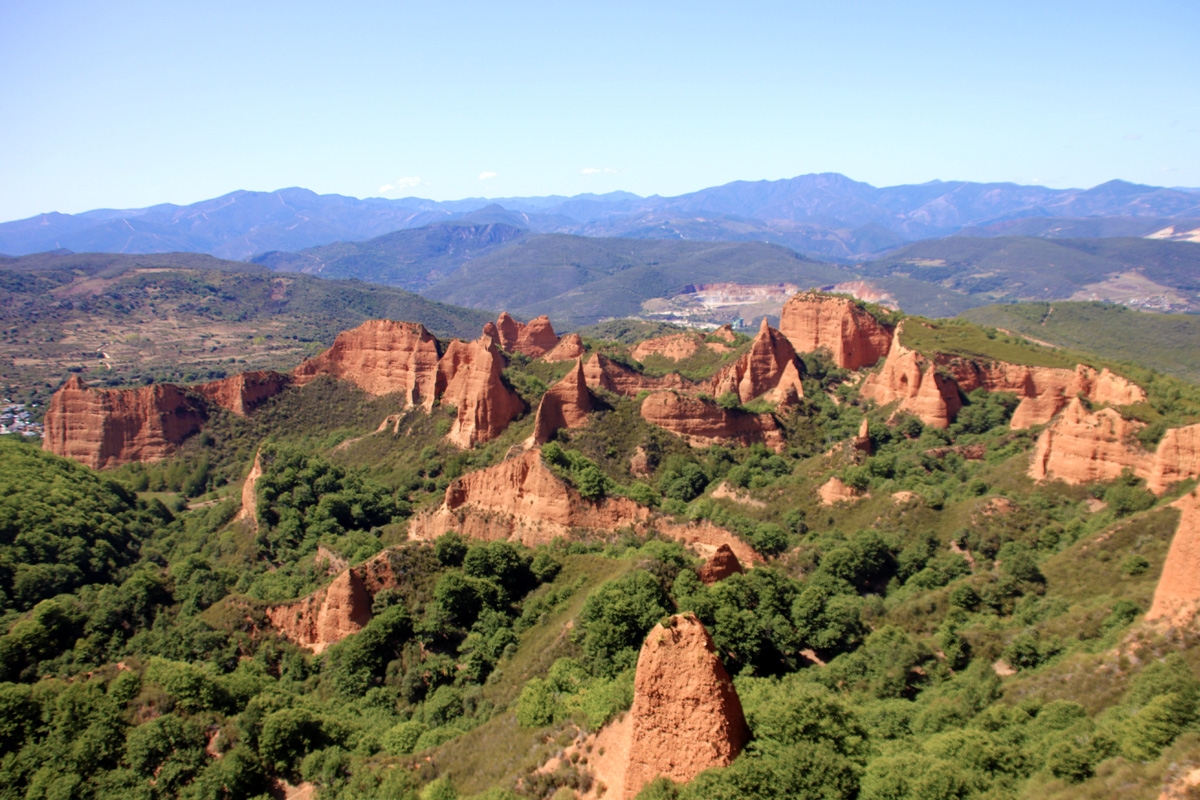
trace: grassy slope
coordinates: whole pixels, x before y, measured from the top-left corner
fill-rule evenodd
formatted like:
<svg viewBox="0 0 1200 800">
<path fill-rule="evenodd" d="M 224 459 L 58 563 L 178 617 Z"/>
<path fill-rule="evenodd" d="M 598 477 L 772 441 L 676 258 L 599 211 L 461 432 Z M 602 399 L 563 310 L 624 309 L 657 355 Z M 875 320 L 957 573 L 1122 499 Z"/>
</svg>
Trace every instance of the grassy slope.
<svg viewBox="0 0 1200 800">
<path fill-rule="evenodd" d="M 193 254 L 135 255 L 41 255 L 0 261 L 0 386 L 21 399 L 50 393 L 70 370 L 117 385 L 152 377 L 158 380 L 199 380 L 256 368 L 290 369 L 305 357 L 329 345 L 337 333 L 373 317 L 420 321 L 438 335 L 474 338 L 492 314 L 435 303 L 406 291 L 348 281 L 328 281 L 304 275 L 275 275 L 260 267 Z"/>
<path fill-rule="evenodd" d="M 1132 362 L 1195 382 L 1200 380 L 1200 316 L 1175 314 L 1155 314 L 1136 311 L 1120 305 L 1099 303 L 1054 302 L 987 306 L 966 311 L 960 316 L 977 324 L 1004 329 L 1067 348 L 1084 349 L 1115 360 Z"/>
</svg>

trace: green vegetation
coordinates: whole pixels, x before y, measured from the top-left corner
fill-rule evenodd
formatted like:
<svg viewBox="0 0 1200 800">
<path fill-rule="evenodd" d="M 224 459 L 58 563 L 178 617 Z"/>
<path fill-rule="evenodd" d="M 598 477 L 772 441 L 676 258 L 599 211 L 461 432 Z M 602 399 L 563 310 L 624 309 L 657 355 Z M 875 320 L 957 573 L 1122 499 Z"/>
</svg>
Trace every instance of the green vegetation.
<svg viewBox="0 0 1200 800">
<path fill-rule="evenodd" d="M 1135 364 L 1196 383 L 1200 378 L 1200 315 L 1160 314 L 1140 312 L 1119 304 L 1105 303 L 1056 302 L 1052 303 L 1022 303 L 988 306 L 965 312 L 961 317 L 979 325 L 1003 329 L 1069 349 L 1084 350 L 1115 361 Z"/>
</svg>

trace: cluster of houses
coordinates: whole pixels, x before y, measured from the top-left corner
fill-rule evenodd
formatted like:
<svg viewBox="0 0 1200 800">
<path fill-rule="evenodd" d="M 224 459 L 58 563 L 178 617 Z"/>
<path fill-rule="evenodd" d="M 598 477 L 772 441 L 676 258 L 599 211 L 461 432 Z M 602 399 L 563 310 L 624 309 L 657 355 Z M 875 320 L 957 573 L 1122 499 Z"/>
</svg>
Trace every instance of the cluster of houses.
<svg viewBox="0 0 1200 800">
<path fill-rule="evenodd" d="M 26 436 L 43 436 L 43 423 L 33 421 L 31 413 L 25 404 L 19 403 L 12 403 L 9 399 L 4 399 L 0 408 L 0 435 L 7 434 L 18 434 Z"/>
</svg>

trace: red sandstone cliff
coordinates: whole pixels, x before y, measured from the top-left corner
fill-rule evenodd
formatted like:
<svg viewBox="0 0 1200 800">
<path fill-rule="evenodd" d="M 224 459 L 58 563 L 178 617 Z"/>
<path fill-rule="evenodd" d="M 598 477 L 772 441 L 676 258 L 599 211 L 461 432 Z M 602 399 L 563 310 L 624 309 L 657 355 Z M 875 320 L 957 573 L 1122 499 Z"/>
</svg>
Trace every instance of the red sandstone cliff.
<svg viewBox="0 0 1200 800">
<path fill-rule="evenodd" d="M 584 365 L 585 380 L 590 388 L 597 388 L 626 396 L 635 396 L 642 391 L 656 391 L 665 389 L 694 390 L 695 386 L 674 372 L 660 378 L 646 376 L 622 365 L 596 352 Z"/>
<path fill-rule="evenodd" d="M 1147 620 L 1159 621 L 1178 626 L 1188 625 L 1195 618 L 1200 606 L 1200 489 L 1195 489 L 1171 505 L 1182 513 L 1177 528 L 1171 543 L 1155 593 L 1151 609 L 1146 616 Z"/>
<path fill-rule="evenodd" d="M 272 371 L 249 371 L 227 378 L 196 385 L 193 389 L 217 405 L 239 416 L 246 416 L 264 401 L 283 391 L 290 383 L 289 377 Z"/>
<path fill-rule="evenodd" d="M 790 341 L 797 352 L 806 353 L 825 348 L 830 351 L 837 366 L 853 370 L 873 365 L 888 353 L 892 338 L 890 329 L 878 322 L 873 316 L 849 299 L 809 292 L 795 295 L 785 303 L 780 316 L 780 330 Z"/>
<path fill-rule="evenodd" d="M 486 469 L 466 474 L 453 482 L 447 489 L 444 503 L 436 510 L 416 516 L 410 521 L 409 536 L 414 539 L 430 541 L 449 531 L 458 531 L 466 536 L 487 540 L 507 539 L 533 546 L 569 535 L 573 529 L 609 531 L 638 524 L 649 519 L 649 510 L 625 498 L 607 498 L 598 503 L 585 502 L 577 492 L 555 476 L 543 462 L 540 450 L 535 449 Z"/>
<path fill-rule="evenodd" d="M 677 782 L 688 782 L 706 769 L 729 765 L 745 747 L 750 735 L 738 695 L 703 624 L 689 613 L 672 616 L 666 625 L 656 625 L 648 635 L 638 658 L 631 718 L 629 761 L 623 782 L 624 798 L 633 798 L 648 782 L 661 775 Z"/>
<path fill-rule="evenodd" d="M 529 445 L 539 445 L 551 440 L 560 428 L 578 428 L 586 424 L 593 407 L 592 398 L 585 381 L 582 360 L 577 360 L 575 365 L 567 375 L 544 394 L 539 404 L 534 425 L 534 432 L 529 441 Z"/>
<path fill-rule="evenodd" d="M 339 334 L 330 348 L 314 358 L 304 361 L 293 373 L 296 383 L 303 385 L 323 374 L 352 382 L 371 394 L 380 395 L 398 392 L 404 396 L 406 406 L 420 406 L 430 411 L 434 402 L 439 357 L 436 339 L 421 324 L 386 320 L 370 320 L 356 328 Z"/>
<path fill-rule="evenodd" d="M 260 450 L 256 454 L 251 468 L 243 484 L 241 495 L 241 506 L 234 520 L 247 521 L 254 530 L 258 529 L 257 506 L 257 495 L 256 491 L 258 479 L 263 476 L 263 469 Z"/>
<path fill-rule="evenodd" d="M 90 389 L 78 376 L 74 376 L 50 399 L 45 418 L 43 448 L 58 455 L 68 457 L 95 469 L 118 466 L 125 463 L 158 461 L 168 456 L 189 436 L 198 431 L 205 418 L 203 401 L 188 395 L 182 388 L 169 384 L 159 384 L 133 389 Z"/>
<path fill-rule="evenodd" d="M 734 410 L 726 410 L 712 402 L 670 391 L 652 393 L 643 401 L 640 412 L 643 419 L 680 436 L 694 446 L 701 447 L 733 441 L 745 445 L 761 442 L 776 452 L 782 452 L 785 443 L 782 432 L 771 414 L 756 415 Z"/>
<path fill-rule="evenodd" d="M 743 573 L 744 569 L 733 550 L 727 544 L 721 546 L 697 572 L 701 580 L 705 585 L 711 585 L 727 578 L 734 574 Z"/>
<path fill-rule="evenodd" d="M 765 394 L 770 402 L 794 401 L 804 396 L 801 378 L 802 367 L 789 340 L 778 331 L 770 327 L 765 317 L 749 351 L 733 363 L 721 370 L 711 381 L 711 392 L 718 397 L 728 392 L 737 394 L 741 402 L 746 403 Z"/>
<path fill-rule="evenodd" d="M 269 608 L 266 613 L 273 627 L 283 635 L 300 645 L 311 649 L 316 653 L 352 634 L 359 632 L 371 619 L 372 599 L 362 579 L 354 569 L 348 569 L 340 574 L 330 585 L 297 602 Z"/>
<path fill-rule="evenodd" d="M 456 417 L 447 438 L 459 448 L 468 448 L 479 442 L 486 442 L 498 436 L 524 409 L 524 402 L 503 383 L 502 372 L 506 364 L 504 357 L 485 336 L 472 342 L 452 341 L 437 366 L 435 395 L 440 396 L 443 405 L 453 405 L 456 410 Z"/>
<path fill-rule="evenodd" d="M 576 333 L 571 333 L 562 337 L 554 347 L 541 358 L 545 362 L 557 362 L 578 359 L 585 355 L 585 348 L 581 337 Z"/>
<path fill-rule="evenodd" d="M 694 355 L 706 345 L 704 335 L 697 333 L 681 333 L 645 340 L 637 344 L 632 351 L 632 357 L 639 362 L 651 355 L 658 355 L 670 360 L 681 361 Z"/>
<path fill-rule="evenodd" d="M 496 323 L 487 323 L 483 330 L 483 336 L 490 339 L 501 349 L 510 353 L 520 352 L 532 358 L 538 358 L 553 350 L 559 341 L 548 318 L 544 315 L 536 318 L 527 323 L 519 323 L 506 312 L 502 312 Z"/>
<path fill-rule="evenodd" d="M 903 346 L 900 342 L 900 327 L 898 327 L 883 367 L 865 379 L 860 389 L 861 396 L 882 406 L 900 400 L 900 409 L 917 415 L 926 425 L 939 428 L 947 428 L 961 407 L 958 388 L 954 381 L 944 373 L 938 371 L 933 363 L 918 353 Z"/>
<path fill-rule="evenodd" d="M 1123 419 L 1118 412 L 1108 407 L 1091 413 L 1077 397 L 1070 401 L 1060 415 L 1039 437 L 1029 473 L 1036 480 L 1056 479 L 1075 484 L 1114 480 L 1127 468 L 1138 472 L 1148 458 L 1134 437 L 1143 423 Z"/>
<path fill-rule="evenodd" d="M 1175 482 L 1200 476 L 1200 425 L 1169 429 L 1164 435 L 1154 453 L 1146 452 L 1134 437 L 1143 426 L 1141 422 L 1123 419 L 1116 410 L 1107 407 L 1091 413 L 1077 397 L 1070 401 L 1058 417 L 1039 436 L 1029 473 L 1035 480 L 1055 479 L 1074 484 L 1113 480 L 1126 469 L 1147 480 L 1147 487 L 1156 494 L 1163 495 Z"/>
</svg>

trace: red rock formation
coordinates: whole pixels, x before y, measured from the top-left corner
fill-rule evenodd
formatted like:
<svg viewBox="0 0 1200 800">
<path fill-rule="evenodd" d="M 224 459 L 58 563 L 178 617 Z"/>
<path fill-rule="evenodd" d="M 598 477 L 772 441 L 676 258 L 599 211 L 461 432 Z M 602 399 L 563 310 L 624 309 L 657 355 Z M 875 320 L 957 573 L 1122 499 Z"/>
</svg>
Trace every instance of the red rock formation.
<svg viewBox="0 0 1200 800">
<path fill-rule="evenodd" d="M 872 454 L 872 446 L 869 434 L 869 422 L 865 417 L 861 423 L 858 433 L 852 441 L 852 448 L 868 455 Z"/>
<path fill-rule="evenodd" d="M 269 608 L 266 613 L 273 627 L 283 635 L 300 645 L 311 649 L 317 653 L 348 636 L 360 631 L 371 619 L 372 600 L 360 576 L 351 568 L 340 574 L 329 586 L 295 603 Z"/>
<path fill-rule="evenodd" d="M 1159 444 L 1150 467 L 1147 482 L 1148 488 L 1156 494 L 1160 495 L 1166 492 L 1175 482 L 1200 476 L 1200 424 L 1167 430 Z"/>
<path fill-rule="evenodd" d="M 1143 423 L 1123 419 L 1118 412 L 1108 407 L 1091 413 L 1079 399 L 1071 400 L 1055 421 L 1039 436 L 1029 473 L 1035 480 L 1056 479 L 1075 484 L 1114 480 L 1127 468 L 1140 473 L 1148 462 L 1148 454 L 1136 445 L 1135 435 Z"/>
<path fill-rule="evenodd" d="M 159 384 L 133 389 L 89 389 L 79 376 L 74 376 L 50 398 L 45 418 L 43 449 L 58 455 L 68 457 L 95 469 L 118 466 L 125 463 L 158 461 L 168 456 L 188 437 L 199 429 L 205 418 L 203 402 L 189 395 L 179 387 L 169 384 Z"/>
<path fill-rule="evenodd" d="M 657 355 L 670 360 L 678 361 L 686 359 L 696 354 L 705 344 L 705 340 L 702 335 L 695 333 L 682 333 L 645 340 L 636 345 L 632 352 L 632 357 L 639 362 L 652 355 Z"/>
<path fill-rule="evenodd" d="M 711 336 L 722 340 L 727 343 L 731 344 L 736 341 L 736 336 L 730 324 L 725 324 L 712 332 Z"/>
<path fill-rule="evenodd" d="M 692 390 L 694 386 L 677 374 L 672 373 L 660 378 L 646 376 L 615 362 L 596 352 L 586 363 L 584 367 L 585 380 L 590 388 L 597 388 L 626 396 L 634 397 L 642 391 L 657 391 L 665 389 Z"/>
<path fill-rule="evenodd" d="M 534 432 L 529 441 L 530 446 L 543 444 L 551 440 L 560 428 L 578 428 L 586 424 L 593 407 L 592 398 L 585 381 L 581 358 L 567 375 L 544 394 L 539 404 L 534 425 Z"/>
<path fill-rule="evenodd" d="M 582 338 L 576 333 L 570 333 L 560 338 L 557 345 L 543 356 L 542 360 L 548 362 L 555 362 L 571 360 L 583 357 L 586 353 Z"/>
<path fill-rule="evenodd" d="M 624 798 L 633 798 L 648 783 L 660 775 L 677 782 L 688 782 L 705 769 L 730 765 L 749 740 L 749 731 L 738 695 L 703 624 L 690 613 L 672 616 L 666 626 L 656 625 L 648 635 L 638 658 L 632 716 L 630 759 L 624 779 Z"/>
<path fill-rule="evenodd" d="M 1171 543 L 1155 593 L 1151 609 L 1145 617 L 1152 621 L 1160 621 L 1177 626 L 1184 626 L 1191 623 L 1200 607 L 1200 489 L 1195 489 L 1171 505 L 1182 512 L 1177 529 Z"/>
<path fill-rule="evenodd" d="M 453 405 L 456 410 L 456 417 L 447 438 L 459 448 L 468 448 L 479 442 L 486 442 L 498 436 L 524 409 L 524 402 L 503 383 L 502 374 L 505 364 L 504 357 L 485 336 L 470 343 L 454 340 L 437 366 L 435 395 L 440 396 L 443 405 Z"/>
<path fill-rule="evenodd" d="M 822 348 L 829 349 L 838 367 L 854 370 L 873 365 L 881 358 L 887 355 L 892 341 L 891 331 L 850 299 L 809 292 L 795 295 L 786 302 L 781 312 L 780 330 L 790 341 L 797 352 L 806 353 Z"/>
<path fill-rule="evenodd" d="M 745 403 L 764 395 L 772 402 L 803 398 L 803 388 L 800 375 L 802 367 L 790 342 L 776 330 L 769 327 L 765 317 L 749 351 L 733 363 L 721 370 L 711 381 L 711 392 L 718 397 L 728 392 L 736 392 L 741 402 Z"/>
<path fill-rule="evenodd" d="M 868 375 L 860 389 L 861 397 L 873 400 L 881 406 L 900 400 L 900 410 L 916 414 L 928 427 L 947 428 L 961 407 L 957 386 L 951 378 L 936 369 L 934 364 L 916 352 L 900 344 L 900 328 L 898 327 L 886 361 L 879 371 Z"/>
<path fill-rule="evenodd" d="M 840 502 L 851 502 L 869 497 L 868 493 L 858 490 L 846 484 L 836 476 L 832 476 L 817 491 L 822 505 L 831 506 Z"/>
<path fill-rule="evenodd" d="M 773 416 L 769 414 L 756 415 L 734 410 L 726 410 L 712 402 L 670 391 L 653 393 L 643 401 L 640 412 L 643 419 L 680 436 L 695 447 L 706 447 L 712 444 L 734 442 L 745 445 L 761 442 L 776 452 L 782 452 L 785 445 L 783 435 Z"/>
<path fill-rule="evenodd" d="M 331 348 L 314 358 L 304 361 L 293 373 L 296 382 L 302 386 L 323 374 L 352 382 L 371 394 L 380 395 L 398 392 L 404 395 L 406 406 L 420 406 L 430 411 L 435 399 L 435 385 L 438 372 L 438 351 L 436 339 L 421 324 L 386 320 L 370 320 L 356 328 L 338 335 Z"/>
<path fill-rule="evenodd" d="M 743 568 L 737 557 L 729 545 L 722 545 L 704 565 L 697 571 L 702 582 L 706 585 L 711 585 L 735 574 L 744 572 Z"/>
<path fill-rule="evenodd" d="M 495 324 L 489 323 L 484 326 L 483 336 L 490 339 L 501 349 L 510 353 L 519 352 L 536 359 L 553 350 L 559 341 L 548 318 L 544 315 L 531 320 L 528 324 L 518 322 L 506 312 L 502 312 Z"/>
<path fill-rule="evenodd" d="M 241 507 L 234 520 L 247 521 L 254 530 L 258 529 L 256 485 L 258 480 L 263 474 L 263 470 L 260 450 L 256 454 L 251 468 L 243 484 L 241 495 Z"/>
<path fill-rule="evenodd" d="M 290 382 L 289 377 L 272 371 L 253 371 L 241 373 L 231 377 L 197 385 L 193 388 L 213 403 L 239 416 L 246 416 L 264 401 L 284 390 Z"/>
<path fill-rule="evenodd" d="M 409 536 L 414 539 L 430 541 L 451 530 L 476 539 L 519 541 L 530 546 L 547 543 L 557 537 L 567 537 L 574 529 L 610 531 L 639 524 L 650 518 L 649 510 L 625 498 L 607 498 L 598 503 L 585 502 L 577 492 L 562 481 L 543 463 L 540 450 L 531 450 L 520 456 L 458 478 L 447 489 L 444 503 L 436 510 L 416 516 L 410 521 Z"/>
</svg>

